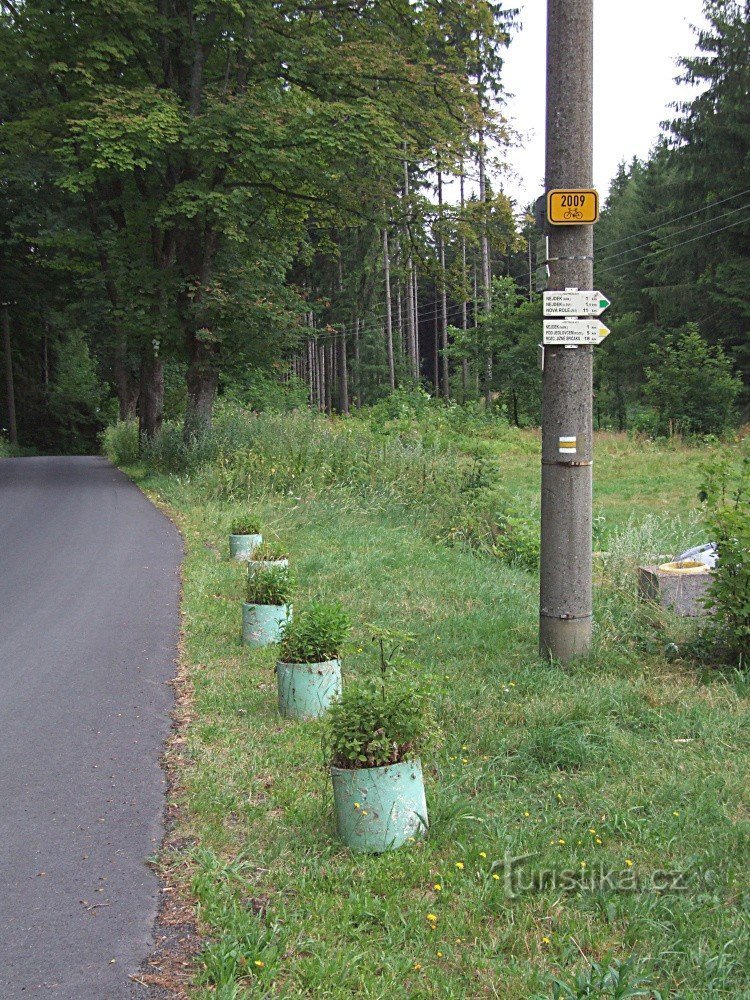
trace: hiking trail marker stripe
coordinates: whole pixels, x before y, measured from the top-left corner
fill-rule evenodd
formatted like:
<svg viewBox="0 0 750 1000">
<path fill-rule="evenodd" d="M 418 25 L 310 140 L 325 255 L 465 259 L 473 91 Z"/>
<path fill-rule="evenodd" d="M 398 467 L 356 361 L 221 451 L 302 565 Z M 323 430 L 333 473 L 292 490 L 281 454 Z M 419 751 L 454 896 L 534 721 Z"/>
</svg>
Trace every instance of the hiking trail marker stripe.
<svg viewBox="0 0 750 1000">
<path fill-rule="evenodd" d="M 559 436 L 559 452 L 562 454 L 575 454 L 577 451 L 577 436 Z"/>
</svg>

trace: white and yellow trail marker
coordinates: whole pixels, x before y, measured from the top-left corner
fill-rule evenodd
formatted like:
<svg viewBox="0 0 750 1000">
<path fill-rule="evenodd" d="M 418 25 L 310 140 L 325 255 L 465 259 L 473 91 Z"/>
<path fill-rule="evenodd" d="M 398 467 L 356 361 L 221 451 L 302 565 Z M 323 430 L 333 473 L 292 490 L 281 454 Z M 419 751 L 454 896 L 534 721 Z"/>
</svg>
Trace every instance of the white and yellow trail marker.
<svg viewBox="0 0 750 1000">
<path fill-rule="evenodd" d="M 576 454 L 577 450 L 577 436 L 559 436 L 559 452 L 562 454 Z"/>
</svg>

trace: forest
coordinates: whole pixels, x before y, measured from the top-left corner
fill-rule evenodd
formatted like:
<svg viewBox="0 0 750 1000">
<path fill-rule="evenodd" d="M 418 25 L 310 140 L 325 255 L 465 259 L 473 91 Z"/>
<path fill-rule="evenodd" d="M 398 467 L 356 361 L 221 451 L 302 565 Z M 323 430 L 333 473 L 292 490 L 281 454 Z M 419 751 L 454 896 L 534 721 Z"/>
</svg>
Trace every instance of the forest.
<svg viewBox="0 0 750 1000">
<path fill-rule="evenodd" d="M 0 397 L 5 444 L 35 451 L 96 452 L 102 428 L 117 419 L 138 418 L 141 434 L 153 439 L 165 420 L 182 420 L 186 439 L 201 437 L 219 397 L 256 409 L 287 409 L 301 405 L 339 414 L 380 400 L 396 389 L 489 408 L 521 427 L 539 423 L 540 380 L 536 357 L 542 308 L 534 283 L 536 237 L 532 205 L 519 205 L 504 192 L 508 149 L 518 139 L 504 112 L 503 60 L 519 23 L 516 11 L 495 0 L 246 1 L 236 0 L 1 1 L 0 6 L 0 290 L 6 375 Z M 748 3 L 708 0 L 696 55 L 681 62 L 686 95 L 648 158 L 623 164 L 608 193 L 596 234 L 596 281 L 614 303 L 607 320 L 614 333 L 596 354 L 595 426 L 660 434 L 720 434 L 747 415 L 750 380 L 750 80 Z"/>
</svg>

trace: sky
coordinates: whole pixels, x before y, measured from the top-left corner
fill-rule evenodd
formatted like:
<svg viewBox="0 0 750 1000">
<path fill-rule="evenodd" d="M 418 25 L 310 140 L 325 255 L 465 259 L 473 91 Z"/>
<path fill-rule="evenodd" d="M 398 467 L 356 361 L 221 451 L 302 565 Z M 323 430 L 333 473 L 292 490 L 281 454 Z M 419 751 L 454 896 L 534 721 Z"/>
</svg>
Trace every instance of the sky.
<svg viewBox="0 0 750 1000">
<path fill-rule="evenodd" d="M 678 72 L 676 58 L 694 53 L 696 38 L 689 25 L 703 25 L 701 0 L 594 0 L 594 182 L 603 200 L 620 162 L 647 155 L 659 133 L 659 123 L 670 116 L 669 103 L 695 93 L 686 85 L 679 86 L 673 81 Z M 522 136 L 524 148 L 510 150 L 510 163 L 518 177 L 506 179 L 502 187 L 523 206 L 543 192 L 546 47 L 546 0 L 521 0 L 520 29 L 515 32 L 506 55 L 504 86 L 514 95 L 505 111 Z"/>
</svg>

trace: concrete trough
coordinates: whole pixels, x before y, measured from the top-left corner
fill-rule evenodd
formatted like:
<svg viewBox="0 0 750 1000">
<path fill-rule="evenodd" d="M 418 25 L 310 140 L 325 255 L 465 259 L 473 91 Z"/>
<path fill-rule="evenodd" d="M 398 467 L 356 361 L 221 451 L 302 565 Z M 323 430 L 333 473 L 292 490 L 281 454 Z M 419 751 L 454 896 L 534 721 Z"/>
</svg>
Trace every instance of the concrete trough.
<svg viewBox="0 0 750 1000">
<path fill-rule="evenodd" d="M 675 563 L 639 566 L 637 570 L 638 590 L 640 599 L 653 602 L 681 617 L 699 617 L 709 613 L 703 603 L 710 584 L 712 573 L 708 566 L 686 565 Z"/>
</svg>

